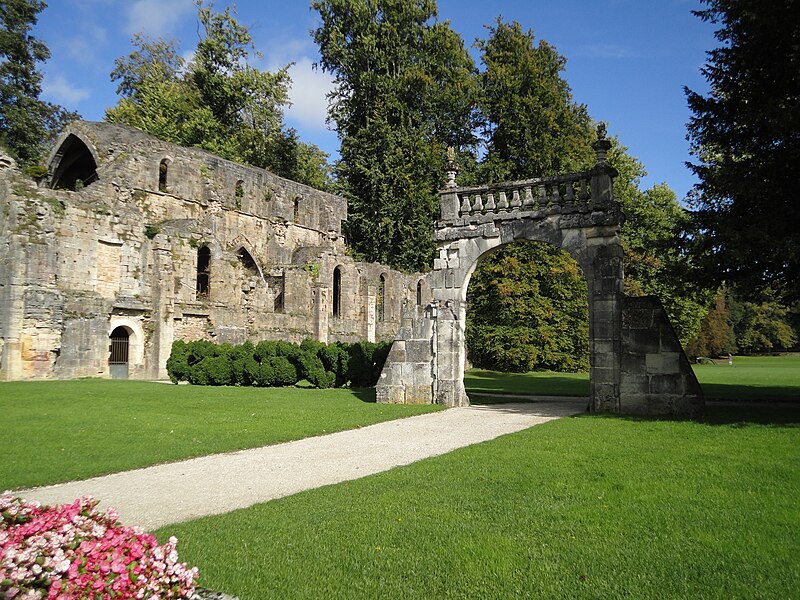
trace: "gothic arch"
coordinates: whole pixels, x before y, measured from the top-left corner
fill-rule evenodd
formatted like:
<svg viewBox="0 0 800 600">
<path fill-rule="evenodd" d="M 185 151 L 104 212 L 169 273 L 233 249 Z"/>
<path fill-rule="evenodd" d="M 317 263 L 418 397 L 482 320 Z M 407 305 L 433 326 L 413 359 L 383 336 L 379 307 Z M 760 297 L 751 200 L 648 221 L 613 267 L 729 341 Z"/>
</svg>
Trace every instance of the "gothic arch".
<svg viewBox="0 0 800 600">
<path fill-rule="evenodd" d="M 73 190 L 80 189 L 78 183 L 80 180 L 80 186 L 87 186 L 99 179 L 97 171 L 99 163 L 97 153 L 92 144 L 77 133 L 73 132 L 62 135 L 49 159 L 49 174 L 48 187 L 55 189 L 62 189 Z"/>
</svg>

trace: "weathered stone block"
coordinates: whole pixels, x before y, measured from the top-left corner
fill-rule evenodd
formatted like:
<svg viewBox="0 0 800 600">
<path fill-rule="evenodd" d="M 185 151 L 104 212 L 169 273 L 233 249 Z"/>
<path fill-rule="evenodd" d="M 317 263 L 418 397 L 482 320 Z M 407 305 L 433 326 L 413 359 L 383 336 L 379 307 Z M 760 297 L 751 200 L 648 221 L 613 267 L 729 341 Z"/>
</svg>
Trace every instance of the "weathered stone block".
<svg viewBox="0 0 800 600">
<path fill-rule="evenodd" d="M 676 374 L 680 372 L 679 365 L 679 354 L 675 352 L 665 352 L 656 354 L 646 354 L 646 370 L 648 374 Z"/>
</svg>

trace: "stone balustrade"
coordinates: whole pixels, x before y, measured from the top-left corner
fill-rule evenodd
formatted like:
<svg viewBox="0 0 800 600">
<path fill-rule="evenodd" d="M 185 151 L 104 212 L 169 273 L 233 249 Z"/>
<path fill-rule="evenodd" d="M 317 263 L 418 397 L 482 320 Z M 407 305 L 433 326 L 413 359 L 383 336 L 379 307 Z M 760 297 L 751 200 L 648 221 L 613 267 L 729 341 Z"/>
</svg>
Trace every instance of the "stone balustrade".
<svg viewBox="0 0 800 600">
<path fill-rule="evenodd" d="M 467 224 L 518 218 L 525 216 L 543 217 L 552 214 L 585 213 L 611 208 L 612 197 L 610 190 L 612 170 L 606 167 L 596 167 L 590 171 L 475 187 L 449 187 L 440 192 L 441 215 L 438 227 Z"/>
<path fill-rule="evenodd" d="M 564 212 L 591 210 L 591 173 L 579 173 L 547 178 L 540 178 L 491 186 L 447 190 L 457 194 L 459 201 L 459 214 L 461 218 L 493 213 L 541 211 Z"/>
</svg>

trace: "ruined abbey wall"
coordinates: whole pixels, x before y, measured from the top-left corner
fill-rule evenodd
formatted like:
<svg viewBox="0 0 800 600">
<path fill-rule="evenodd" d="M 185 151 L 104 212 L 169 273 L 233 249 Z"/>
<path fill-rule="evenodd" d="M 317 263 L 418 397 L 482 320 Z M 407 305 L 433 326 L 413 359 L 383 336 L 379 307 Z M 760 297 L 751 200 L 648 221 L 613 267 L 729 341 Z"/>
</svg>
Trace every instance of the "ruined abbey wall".
<svg viewBox="0 0 800 600">
<path fill-rule="evenodd" d="M 345 200 L 258 169 L 235 164 L 200 150 L 177 147 L 121 125 L 82 122 L 73 124 L 58 142 L 50 158 L 48 176 L 38 183 L 22 174 L 8 157 L 0 159 L 0 379 L 59 378 L 113 375 L 109 365 L 110 334 L 121 327 L 128 337 L 127 376 L 135 378 L 163 378 L 172 341 L 199 339 L 236 343 L 266 339 L 341 341 L 394 339 L 404 305 L 430 302 L 430 292 L 421 275 L 404 274 L 379 264 L 356 262 L 348 255 L 341 227 L 348 214 Z"/>
</svg>

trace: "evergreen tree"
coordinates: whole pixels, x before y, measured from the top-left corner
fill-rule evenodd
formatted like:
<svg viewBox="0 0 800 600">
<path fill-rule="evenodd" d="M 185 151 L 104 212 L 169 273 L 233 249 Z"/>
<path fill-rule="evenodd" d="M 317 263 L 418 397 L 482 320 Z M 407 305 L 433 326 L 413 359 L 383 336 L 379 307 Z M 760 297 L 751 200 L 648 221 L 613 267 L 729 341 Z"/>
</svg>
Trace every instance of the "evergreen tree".
<svg viewBox="0 0 800 600">
<path fill-rule="evenodd" d="M 437 190 L 441 187 L 446 146 L 468 148 L 474 144 L 474 65 L 459 36 L 444 22 L 438 22 L 434 0 L 327 0 L 312 2 L 312 8 L 320 12 L 321 24 L 313 33 L 321 54 L 321 67 L 335 77 L 335 88 L 330 97 L 329 113 L 341 140 L 341 158 L 335 169 L 341 191 L 349 199 L 348 241 L 360 257 L 401 268 L 422 270 L 430 268 L 433 253 L 432 224 L 438 210 Z"/>
<path fill-rule="evenodd" d="M 177 42 L 161 40 L 150 41 L 138 35 L 133 38 L 134 51 L 129 55 L 118 59 L 110 78 L 119 82 L 118 91 L 122 97 L 116 106 L 105 111 L 107 120 L 132 126 L 164 140 L 181 145 L 200 147 L 230 160 L 268 169 L 279 175 L 324 189 L 330 185 L 327 155 L 315 146 L 300 142 L 294 130 L 283 127 L 283 109 L 288 103 L 288 89 L 291 82 L 287 66 L 274 73 L 259 71 L 248 62 L 258 56 L 247 28 L 237 22 L 229 8 L 219 14 L 198 0 L 198 19 L 202 33 L 191 62 L 187 66 L 178 53 Z"/>
<path fill-rule="evenodd" d="M 477 40 L 476 47 L 480 50 L 483 67 L 480 103 L 482 113 L 487 153 L 480 170 L 485 181 L 507 181 L 579 171 L 591 167 L 594 158 L 591 146 L 593 131 L 586 107 L 574 102 L 570 87 L 562 75 L 567 60 L 552 46 L 541 39 L 537 44 L 532 30 L 524 31 L 517 21 L 508 24 L 498 18 L 493 27 L 487 27 L 490 36 L 485 40 Z"/>
<path fill-rule="evenodd" d="M 4 0 L 0 5 L 0 142 L 25 166 L 31 166 L 40 161 L 47 147 L 65 124 L 80 117 L 76 113 L 67 111 L 59 106 L 40 100 L 42 74 L 38 71 L 37 64 L 48 59 L 51 54 L 44 43 L 32 36 L 30 32 L 37 22 L 39 13 L 47 6 L 42 0 Z"/>
<path fill-rule="evenodd" d="M 707 7 L 693 13 L 703 20 L 719 27 L 715 34 L 721 45 L 708 53 L 708 61 L 702 72 L 710 87 L 707 96 L 686 89 L 689 106 L 693 114 L 688 126 L 688 136 L 698 162 L 690 166 L 700 180 L 692 197 L 698 222 L 704 234 L 699 250 L 704 258 L 704 278 L 733 283 L 741 293 L 755 294 L 770 287 L 790 302 L 800 299 L 800 207 L 797 199 L 795 170 L 800 161 L 800 3 L 795 0 L 702 0 Z"/>
</svg>

